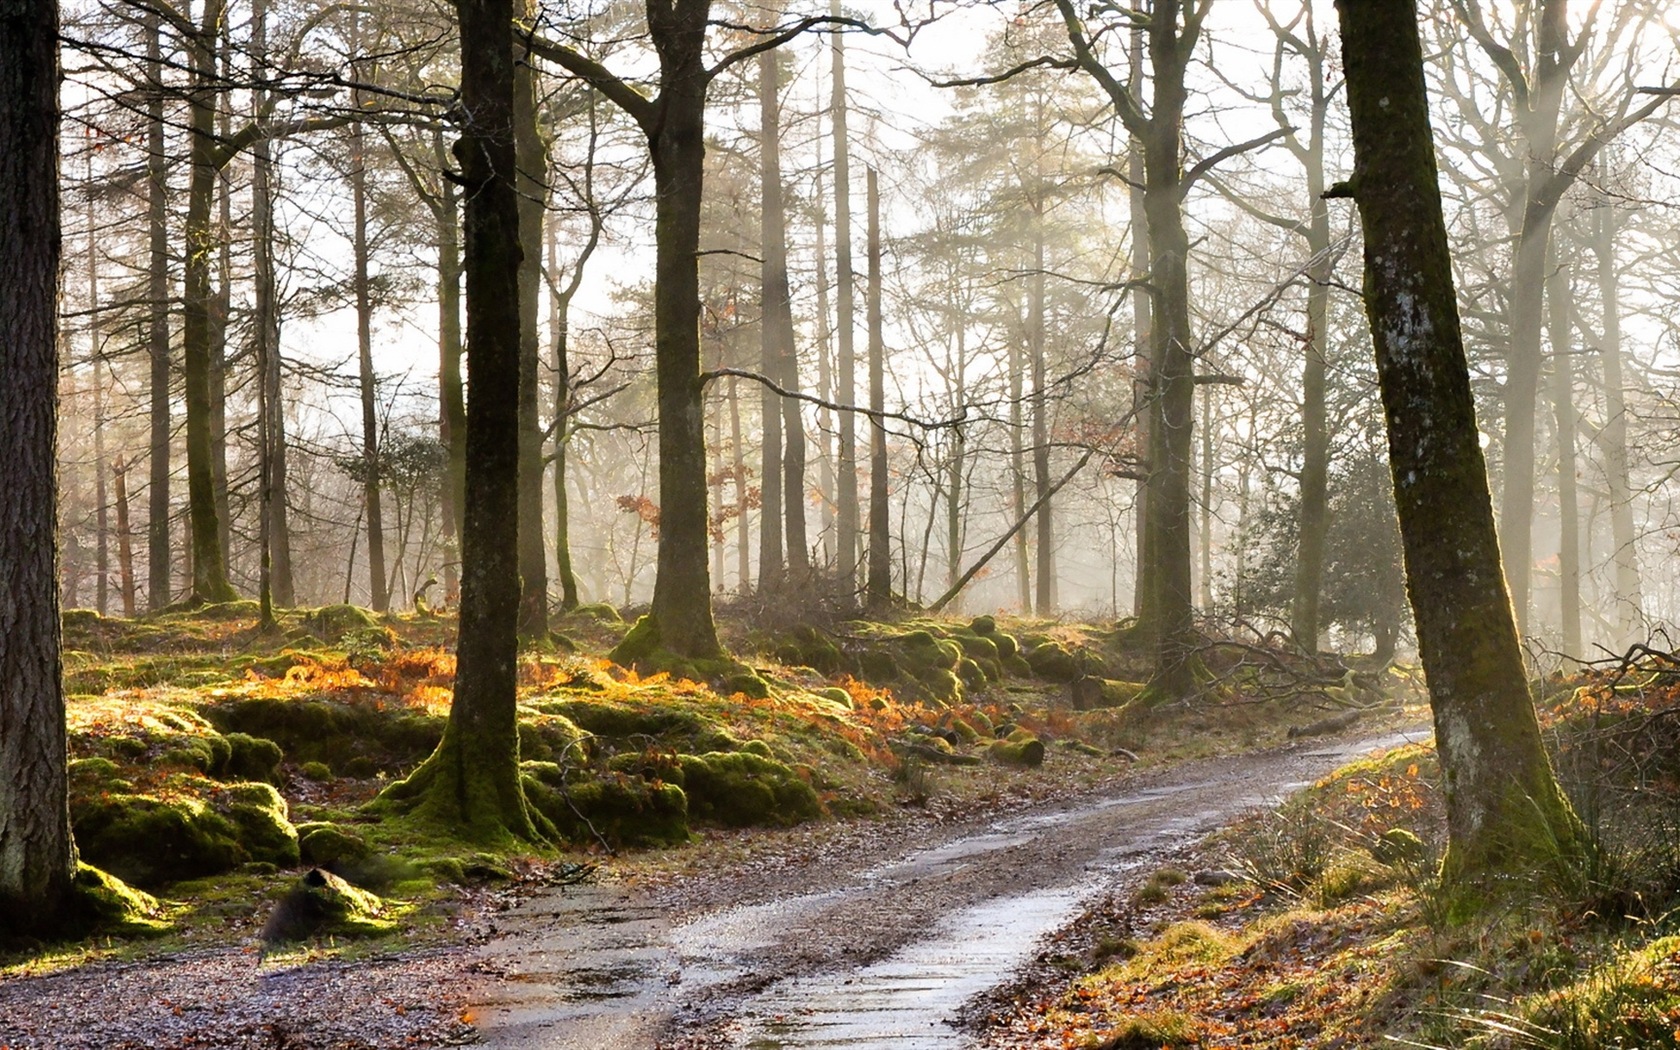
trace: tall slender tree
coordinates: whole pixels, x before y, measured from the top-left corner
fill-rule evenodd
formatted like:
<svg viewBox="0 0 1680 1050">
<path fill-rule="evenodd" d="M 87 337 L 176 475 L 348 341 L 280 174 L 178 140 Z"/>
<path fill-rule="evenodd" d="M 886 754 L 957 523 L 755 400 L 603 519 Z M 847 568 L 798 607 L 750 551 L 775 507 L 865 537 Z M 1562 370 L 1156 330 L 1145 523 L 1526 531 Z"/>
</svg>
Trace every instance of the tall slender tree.
<svg viewBox="0 0 1680 1050">
<path fill-rule="evenodd" d="M 1365 233 L 1365 300 L 1376 353 L 1407 578 L 1431 700 L 1445 785 L 1449 842 L 1443 873 L 1455 881 L 1500 871 L 1526 871 L 1578 842 L 1579 824 L 1551 772 L 1528 687 L 1511 602 L 1500 568 L 1498 544 L 1462 340 L 1431 131 L 1415 0 L 1338 0 L 1355 157 L 1354 173 L 1335 193 L 1356 200 Z"/>
</svg>

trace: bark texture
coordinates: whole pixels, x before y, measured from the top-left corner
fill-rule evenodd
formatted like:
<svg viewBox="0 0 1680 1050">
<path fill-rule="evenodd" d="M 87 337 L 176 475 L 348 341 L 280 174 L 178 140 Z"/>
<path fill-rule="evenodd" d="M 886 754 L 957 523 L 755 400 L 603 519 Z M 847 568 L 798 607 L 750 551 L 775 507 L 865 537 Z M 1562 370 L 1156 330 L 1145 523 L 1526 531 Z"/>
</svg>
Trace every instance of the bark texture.
<svg viewBox="0 0 1680 1050">
<path fill-rule="evenodd" d="M 417 806 L 419 815 L 472 839 L 537 838 L 520 782 L 516 700 L 517 625 L 519 585 L 516 565 L 519 347 L 518 272 L 521 256 L 514 171 L 512 6 L 509 0 L 458 0 L 462 49 L 462 137 L 456 146 L 465 196 L 465 256 L 469 401 L 473 407 L 466 433 L 466 491 L 457 673 L 449 721 L 437 750 L 411 777 L 387 790 L 386 799 L 400 807 Z"/>
<path fill-rule="evenodd" d="M 1448 812 L 1449 846 L 1443 871 L 1450 880 L 1529 868 L 1576 844 L 1579 826 L 1550 769 L 1528 690 L 1510 598 L 1505 585 L 1461 335 L 1427 105 L 1415 0 L 1340 0 L 1344 63 L 1353 127 L 1355 170 L 1350 185 L 1365 231 L 1365 301 L 1375 345 L 1408 586 L 1431 697 Z"/>
<path fill-rule="evenodd" d="M 4 448 L 5 500 L 0 506 L 0 631 L 0 931 L 47 929 L 65 905 L 77 864 L 68 813 L 66 716 L 61 671 L 56 532 L 56 393 L 58 377 L 57 309 L 59 264 L 57 3 L 53 0 L 7 0 L 0 22 L 0 184 L 7 188 L 0 201 L 0 353 L 0 448 Z"/>
</svg>

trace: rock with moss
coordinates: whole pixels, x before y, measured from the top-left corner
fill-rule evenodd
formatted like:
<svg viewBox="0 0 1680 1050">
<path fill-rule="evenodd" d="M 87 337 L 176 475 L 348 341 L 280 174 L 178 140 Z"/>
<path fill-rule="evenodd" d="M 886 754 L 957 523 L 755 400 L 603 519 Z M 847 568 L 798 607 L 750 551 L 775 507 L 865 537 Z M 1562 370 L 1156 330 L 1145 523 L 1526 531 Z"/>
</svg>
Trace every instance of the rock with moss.
<svg viewBox="0 0 1680 1050">
<path fill-rule="evenodd" d="M 528 800 L 569 842 L 592 843 L 598 835 L 614 846 L 651 847 L 685 842 L 689 838 L 688 801 L 684 789 L 675 783 L 649 780 L 623 773 L 610 772 L 604 776 L 562 784 L 554 779 L 527 775 L 524 781 Z"/>
<path fill-rule="evenodd" d="M 866 649 L 858 653 L 857 660 L 860 675 L 868 682 L 879 685 L 893 682 L 901 679 L 901 671 L 898 660 L 890 653 L 881 649 Z"/>
<path fill-rule="evenodd" d="M 371 853 L 371 848 L 361 836 L 350 830 L 330 822 L 310 822 L 296 826 L 299 856 L 303 863 L 336 871 L 365 860 Z"/>
<path fill-rule="evenodd" d="M 1048 641 L 1027 651 L 1024 657 L 1033 674 L 1052 681 L 1071 682 L 1082 675 L 1080 665 L 1061 642 Z"/>
<path fill-rule="evenodd" d="M 904 634 L 897 639 L 897 647 L 903 662 L 919 678 L 922 671 L 929 669 L 954 669 L 963 656 L 962 649 L 956 642 L 946 639 L 936 638 L 929 630 L 919 629 Z"/>
<path fill-rule="evenodd" d="M 162 905 L 155 897 L 131 886 L 111 874 L 85 863 L 80 863 L 72 883 L 67 932 L 82 935 L 101 933 L 131 936 L 158 934 L 168 929 Z"/>
<path fill-rule="evenodd" d="M 996 619 L 990 615 L 981 615 L 972 619 L 968 627 L 969 631 L 975 635 L 984 637 L 993 635 L 996 630 Z"/>
<path fill-rule="evenodd" d="M 1003 632 L 995 632 L 988 637 L 997 651 L 1000 662 L 1019 657 L 1020 653 L 1020 644 L 1014 636 Z"/>
<path fill-rule="evenodd" d="M 216 809 L 237 827 L 239 842 L 251 860 L 271 863 L 283 867 L 295 866 L 299 861 L 299 844 L 298 833 L 290 821 L 287 803 L 273 786 L 267 783 L 249 782 L 228 785 L 215 792 L 212 802 Z"/>
<path fill-rule="evenodd" d="M 89 798 L 72 798 L 72 820 L 77 845 L 85 860 L 131 884 L 149 889 L 175 881 L 227 872 L 252 858 L 240 841 L 240 829 L 227 817 L 215 811 L 202 798 L 182 797 L 164 799 L 135 794 L 104 794 Z"/>
<path fill-rule="evenodd" d="M 616 607 L 603 602 L 579 605 L 576 609 L 572 610 L 572 616 L 585 617 L 607 624 L 617 625 L 624 623 Z"/>
<path fill-rule="evenodd" d="M 714 752 L 698 755 L 679 756 L 679 779 L 687 795 L 691 817 L 733 827 L 798 824 L 821 816 L 821 804 L 814 789 L 787 765 L 776 760 L 745 752 Z"/>
<path fill-rule="evenodd" d="M 995 680 L 998 675 L 989 675 L 980 662 L 966 658 L 959 662 L 956 673 L 962 684 L 966 689 L 973 690 L 983 689 L 989 681 Z"/>
<path fill-rule="evenodd" d="M 378 629 L 380 625 L 371 613 L 357 606 L 346 604 L 333 604 L 308 611 L 302 618 L 302 626 L 311 635 L 326 643 L 337 643 L 353 633 Z"/>
<path fill-rule="evenodd" d="M 1138 698 L 1145 688 L 1143 683 L 1109 679 L 1093 675 L 1085 675 L 1071 682 L 1071 694 L 1072 706 L 1077 710 L 1089 710 L 1124 707 Z"/>
<path fill-rule="evenodd" d="M 1017 729 L 1005 738 L 996 740 L 990 745 L 989 752 L 993 759 L 1005 764 L 1028 767 L 1037 767 L 1043 764 L 1046 752 L 1045 744 L 1035 735 L 1025 729 Z"/>
<path fill-rule="evenodd" d="M 254 697 L 231 698 L 207 707 L 205 712 L 223 732 L 240 732 L 274 741 L 294 762 L 324 762 L 337 773 L 368 777 L 378 772 L 411 769 L 438 748 L 447 716 L 395 706 L 383 707 L 328 698 Z"/>
<path fill-rule="evenodd" d="M 824 634 L 808 624 L 798 624 L 791 629 L 787 638 L 777 645 L 773 651 L 776 658 L 785 664 L 808 667 L 824 675 L 838 674 L 850 666 L 845 654 Z"/>
<path fill-rule="evenodd" d="M 234 731 L 225 737 L 230 749 L 228 760 L 220 772 L 239 779 L 276 784 L 280 782 L 280 766 L 285 756 L 281 747 L 272 740 Z"/>
<path fill-rule="evenodd" d="M 923 688 L 926 699 L 936 706 L 943 706 L 961 702 L 965 694 L 962 680 L 955 671 L 942 667 L 925 668 L 916 678 Z"/>
<path fill-rule="evenodd" d="M 557 761 L 563 758 L 570 762 L 580 763 L 588 760 L 591 753 L 590 741 L 594 738 L 565 715 L 546 711 L 525 711 L 519 721 L 520 755 L 524 758 L 541 761 Z"/>
<path fill-rule="evenodd" d="M 1429 856 L 1429 849 L 1420 837 L 1406 828 L 1391 828 L 1384 831 L 1370 847 L 1371 856 L 1379 863 L 1393 867 L 1414 867 L 1422 865 Z"/>
<path fill-rule="evenodd" d="M 385 934 L 395 926 L 386 915 L 386 905 L 377 895 L 357 887 L 336 875 L 317 867 L 305 873 L 277 905 L 259 935 L 266 952 L 279 944 L 326 936 L 363 936 Z"/>
<path fill-rule="evenodd" d="M 193 770 L 210 776 L 225 770 L 232 755 L 232 747 L 226 738 L 216 732 L 193 732 L 168 736 L 161 744 L 156 761 L 158 765 Z"/>
<path fill-rule="evenodd" d="M 820 696 L 836 704 L 849 709 L 854 708 L 854 701 L 851 694 L 845 689 L 838 687 L 824 687 L 816 691 L 816 695 Z"/>
<path fill-rule="evenodd" d="M 769 684 L 759 675 L 749 669 L 729 674 L 723 679 L 719 690 L 726 695 L 742 695 L 755 699 L 766 699 L 770 694 Z"/>
</svg>

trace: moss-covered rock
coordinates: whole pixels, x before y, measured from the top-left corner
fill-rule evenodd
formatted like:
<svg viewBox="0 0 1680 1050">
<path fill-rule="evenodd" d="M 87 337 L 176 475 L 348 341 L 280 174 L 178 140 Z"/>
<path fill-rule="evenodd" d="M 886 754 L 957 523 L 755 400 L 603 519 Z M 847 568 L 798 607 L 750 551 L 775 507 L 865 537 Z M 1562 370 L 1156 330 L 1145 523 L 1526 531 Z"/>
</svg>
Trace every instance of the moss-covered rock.
<svg viewBox="0 0 1680 1050">
<path fill-rule="evenodd" d="M 974 618 L 969 625 L 969 630 L 972 634 L 980 636 L 992 636 L 996 629 L 996 622 L 994 617 L 990 615 L 981 615 Z"/>
<path fill-rule="evenodd" d="M 879 649 L 865 649 L 858 654 L 857 659 L 860 674 L 865 680 L 875 684 L 889 683 L 898 680 L 901 676 L 901 670 L 897 659 L 889 652 Z"/>
<path fill-rule="evenodd" d="M 1144 690 L 1145 684 L 1111 679 L 1093 675 L 1086 675 L 1074 680 L 1071 687 L 1072 706 L 1078 710 L 1087 710 L 1123 707 L 1137 699 Z"/>
<path fill-rule="evenodd" d="M 1018 657 L 1020 652 L 1020 646 L 1015 636 L 1002 632 L 995 632 L 988 637 L 993 644 L 997 651 L 1000 662 L 1014 657 Z"/>
<path fill-rule="evenodd" d="M 617 609 L 606 602 L 582 604 L 572 611 L 572 615 L 590 618 L 606 624 L 622 624 L 623 621 Z"/>
<path fill-rule="evenodd" d="M 272 863 L 281 867 L 295 866 L 299 861 L 299 843 L 297 831 L 290 822 L 287 803 L 273 787 L 267 783 L 250 782 L 227 785 L 213 795 L 213 804 L 238 830 L 238 841 L 251 860 Z"/>
<path fill-rule="evenodd" d="M 1045 757 L 1046 749 L 1042 741 L 1027 730 L 1016 730 L 1007 737 L 993 742 L 988 750 L 993 759 L 1006 764 L 1030 767 L 1042 766 Z"/>
<path fill-rule="evenodd" d="M 372 853 L 364 838 L 354 832 L 329 822 L 311 822 L 296 826 L 299 856 L 304 864 L 336 870 L 363 861 Z"/>
<path fill-rule="evenodd" d="M 1024 657 L 1033 674 L 1052 681 L 1071 682 L 1083 673 L 1077 661 L 1061 642 L 1048 641 L 1027 651 Z"/>
<path fill-rule="evenodd" d="M 837 704 L 849 709 L 854 708 L 854 701 L 850 693 L 839 687 L 826 687 L 817 690 L 816 695 L 820 696 Z"/>
<path fill-rule="evenodd" d="M 225 770 L 232 755 L 231 745 L 225 737 L 213 732 L 194 732 L 173 735 L 165 739 L 157 756 L 157 765 L 194 770 L 209 775 Z"/>
<path fill-rule="evenodd" d="M 843 652 L 824 634 L 808 624 L 800 624 L 792 628 L 788 637 L 774 648 L 775 657 L 785 664 L 809 667 L 825 675 L 838 674 L 849 667 L 849 662 Z"/>
<path fill-rule="evenodd" d="M 965 658 L 959 662 L 956 672 L 958 677 L 966 688 L 975 690 L 984 688 L 988 681 L 994 680 L 997 676 L 988 674 L 982 665 L 976 660 Z"/>
<path fill-rule="evenodd" d="M 547 711 L 524 711 L 518 725 L 521 758 L 541 761 L 557 761 L 564 757 L 568 762 L 579 763 L 587 761 L 591 753 L 589 746 L 590 735 L 569 718 L 564 715 Z"/>
<path fill-rule="evenodd" d="M 680 755 L 677 774 L 687 795 L 690 817 L 734 827 L 797 824 L 821 816 L 821 805 L 814 789 L 787 765 L 776 760 L 745 752 L 713 752 L 702 755 Z"/>
<path fill-rule="evenodd" d="M 763 699 L 770 695 L 770 688 L 767 682 L 754 671 L 743 671 L 727 675 L 721 683 L 720 690 L 724 695 L 744 695 L 750 698 Z"/>
<path fill-rule="evenodd" d="M 231 751 L 225 765 L 219 772 L 245 780 L 258 781 L 274 784 L 280 782 L 280 766 L 285 754 L 280 746 L 271 740 L 234 731 L 225 737 Z"/>
<path fill-rule="evenodd" d="M 400 707 L 382 707 L 326 698 L 244 697 L 226 700 L 205 708 L 205 714 L 225 733 L 239 732 L 271 740 L 296 762 L 323 762 L 340 775 L 367 776 L 378 772 L 406 770 L 418 764 L 438 747 L 447 716 Z"/>
<path fill-rule="evenodd" d="M 356 936 L 379 935 L 390 931 L 395 924 L 386 916 L 386 905 L 377 895 L 352 885 L 340 877 L 317 867 L 306 872 L 278 904 L 260 934 L 261 940 L 268 946 L 320 936 Z"/>
<path fill-rule="evenodd" d="M 72 820 L 77 845 L 85 860 L 131 884 L 144 887 L 229 871 L 252 858 L 241 844 L 239 827 L 200 799 L 187 797 L 164 799 L 134 794 L 104 794 L 90 798 L 72 799 Z"/>
<path fill-rule="evenodd" d="M 311 610 L 302 617 L 302 626 L 311 635 L 325 642 L 337 642 L 354 633 L 378 629 L 379 625 L 371 613 L 357 606 L 346 604 L 334 604 Z"/>
<path fill-rule="evenodd" d="M 924 688 L 928 699 L 939 704 L 950 704 L 960 702 L 964 696 L 963 683 L 955 671 L 942 667 L 934 667 L 923 670 L 918 676 L 918 680 Z"/>
<path fill-rule="evenodd" d="M 163 932 L 169 924 L 163 919 L 163 908 L 156 898 L 95 867 L 81 863 L 72 882 L 69 932 L 81 934 L 94 933 L 111 933 L 123 935 L 145 935 Z"/>
<path fill-rule="evenodd" d="M 615 845 L 638 847 L 667 845 L 686 841 L 689 836 L 687 795 L 679 785 L 615 772 L 571 783 L 560 783 L 553 776 L 541 777 L 528 774 L 524 780 L 528 801 L 554 825 L 561 834 L 573 842 L 592 842 L 596 834 Z"/>
<path fill-rule="evenodd" d="M 917 677 L 921 677 L 924 670 L 931 669 L 954 670 L 963 655 L 961 647 L 953 641 L 934 637 L 928 630 L 920 629 L 908 632 L 897 639 L 897 646 L 904 663 Z"/>
</svg>

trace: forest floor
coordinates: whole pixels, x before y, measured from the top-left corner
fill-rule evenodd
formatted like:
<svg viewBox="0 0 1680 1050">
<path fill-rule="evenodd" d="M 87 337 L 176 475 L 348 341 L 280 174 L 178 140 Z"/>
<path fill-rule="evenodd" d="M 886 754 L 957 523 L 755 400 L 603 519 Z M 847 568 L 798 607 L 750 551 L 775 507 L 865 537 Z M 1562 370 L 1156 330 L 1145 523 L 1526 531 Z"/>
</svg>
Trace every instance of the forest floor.
<svg viewBox="0 0 1680 1050">
<path fill-rule="evenodd" d="M 1327 772 L 1332 750 L 1288 746 L 1286 730 L 1397 691 L 1416 701 L 1416 674 L 1359 672 L 1334 659 L 1287 668 L 1252 644 L 1209 650 L 1205 693 L 1190 704 L 1151 705 L 1135 685 L 1144 662 L 1112 627 L 1042 622 L 846 621 L 771 630 L 729 621 L 730 643 L 755 680 L 701 681 L 616 667 L 600 658 L 628 626 L 600 606 L 556 623 L 563 634 L 522 660 L 521 738 L 532 802 L 573 843 L 569 848 L 485 851 L 384 816 L 369 802 L 437 743 L 453 668 L 447 619 L 331 607 L 288 614 L 278 634 L 257 633 L 249 602 L 130 621 L 66 614 L 74 818 L 84 858 L 147 892 L 128 924 L 64 944 L 0 944 L 0 1047 L 400 1047 L 493 1041 L 531 1020 L 507 988 L 525 987 L 538 1012 L 552 1008 L 554 981 L 617 979 L 575 966 L 522 978 L 508 960 L 554 950 L 516 940 L 590 914 L 654 915 L 659 951 L 676 935 L 693 964 L 658 992 L 660 1038 L 590 1045 L 804 1044 L 770 1024 L 800 1003 L 773 998 L 779 977 L 884 965 L 916 943 L 992 923 L 992 962 L 1025 963 L 1038 935 L 1078 921 L 1080 906 L 1153 868 L 1162 857 L 1291 783 Z M 263 939 L 264 924 L 312 863 L 375 893 L 367 914 Z M 966 1021 L 1002 1036 L 1040 1031 L 1060 1002 L 1022 993 Z M 1389 704 L 1360 724 L 1360 733 L 1418 717 Z M 1008 968 L 965 978 L 970 993 L 994 983 Z M 1011 905 L 998 915 L 974 912 L 989 900 L 1017 902 Z M 556 887 L 596 865 L 590 885 Z M 1145 835 L 1130 810 L 1162 823 Z"/>
</svg>

